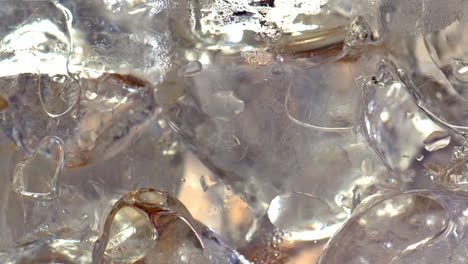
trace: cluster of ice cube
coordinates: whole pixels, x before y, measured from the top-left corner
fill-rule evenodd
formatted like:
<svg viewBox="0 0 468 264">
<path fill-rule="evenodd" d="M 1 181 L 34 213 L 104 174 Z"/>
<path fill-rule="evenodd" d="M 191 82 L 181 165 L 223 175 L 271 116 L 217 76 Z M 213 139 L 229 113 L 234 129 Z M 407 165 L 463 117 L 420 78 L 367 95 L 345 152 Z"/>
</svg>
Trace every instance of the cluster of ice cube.
<svg viewBox="0 0 468 264">
<path fill-rule="evenodd" d="M 468 199 L 468 95 L 468 52 L 465 44 L 467 2 L 460 0 L 439 1 L 339 0 L 60 0 L 24 1 L 0 0 L 0 165 L 3 170 L 0 188 L 0 263 L 16 263 L 266 263 L 467 263 Z"/>
</svg>

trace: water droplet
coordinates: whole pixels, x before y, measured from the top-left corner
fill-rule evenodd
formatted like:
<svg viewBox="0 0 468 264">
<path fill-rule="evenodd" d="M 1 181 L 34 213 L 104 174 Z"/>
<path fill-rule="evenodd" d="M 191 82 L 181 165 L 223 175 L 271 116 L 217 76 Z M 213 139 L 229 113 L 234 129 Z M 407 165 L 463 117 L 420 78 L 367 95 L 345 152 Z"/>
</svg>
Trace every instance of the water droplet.
<svg viewBox="0 0 468 264">
<path fill-rule="evenodd" d="M 61 173 L 64 165 L 65 155 L 64 143 L 59 137 L 48 137 L 42 139 L 33 154 L 17 164 L 13 173 L 13 182 L 14 190 L 20 194 L 38 199 L 49 200 L 54 199 L 56 195 L 56 185 L 57 179 Z"/>
<path fill-rule="evenodd" d="M 422 154 L 420 154 L 416 156 L 416 160 L 418 161 L 422 161 L 424 159 L 424 155 Z"/>
<path fill-rule="evenodd" d="M 202 64 L 198 61 L 193 61 L 184 66 L 179 69 L 179 74 L 182 76 L 186 77 L 190 77 L 195 75 L 199 73 L 203 70 L 203 68 Z"/>
<path fill-rule="evenodd" d="M 410 119 L 414 118 L 414 113 L 410 112 L 407 112 L 406 115 L 407 118 Z"/>
<path fill-rule="evenodd" d="M 425 149 L 430 152 L 431 152 L 442 149 L 446 147 L 450 144 L 451 138 L 451 136 L 446 132 L 438 131 L 436 131 L 432 133 L 423 141 Z"/>
<path fill-rule="evenodd" d="M 77 103 L 79 99 L 81 90 L 80 86 L 77 80 L 65 75 L 56 75 L 52 77 L 40 75 L 39 90 L 40 97 L 40 101 L 44 111 L 51 117 L 58 117 L 63 115 L 69 112 Z"/>
</svg>

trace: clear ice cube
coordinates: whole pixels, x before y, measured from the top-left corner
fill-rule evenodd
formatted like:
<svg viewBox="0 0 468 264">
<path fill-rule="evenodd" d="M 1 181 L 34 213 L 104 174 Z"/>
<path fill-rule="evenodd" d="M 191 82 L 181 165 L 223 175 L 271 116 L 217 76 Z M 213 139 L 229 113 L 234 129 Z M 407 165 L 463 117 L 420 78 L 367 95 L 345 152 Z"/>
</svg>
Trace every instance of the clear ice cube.
<svg viewBox="0 0 468 264">
<path fill-rule="evenodd" d="M 462 214 L 466 207 L 466 197 L 446 192 L 415 191 L 406 193 L 394 194 L 380 199 L 365 205 L 350 218 L 328 243 L 318 263 L 375 263 L 384 262 L 407 263 L 427 263 L 434 260 L 440 263 L 463 263 L 466 259 L 466 239 L 459 235 L 466 231 L 466 215 Z"/>
</svg>

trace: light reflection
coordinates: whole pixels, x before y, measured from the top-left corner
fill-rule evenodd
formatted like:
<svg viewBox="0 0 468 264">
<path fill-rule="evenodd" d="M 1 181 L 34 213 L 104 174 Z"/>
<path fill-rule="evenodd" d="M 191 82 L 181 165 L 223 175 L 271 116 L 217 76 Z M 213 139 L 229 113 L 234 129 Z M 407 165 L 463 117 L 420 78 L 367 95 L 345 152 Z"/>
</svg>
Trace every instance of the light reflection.
<svg viewBox="0 0 468 264">
<path fill-rule="evenodd" d="M 435 131 L 441 130 L 440 129 L 440 127 L 436 125 L 435 124 L 431 119 L 427 118 L 423 118 L 421 114 L 420 113 L 416 113 L 414 117 L 412 119 L 412 124 L 413 122 L 415 128 L 423 135 L 423 138 L 425 138 Z"/>
<path fill-rule="evenodd" d="M 404 199 L 406 200 L 401 200 L 397 201 L 400 202 L 397 204 L 390 200 L 385 202 L 384 203 L 382 207 L 377 210 L 376 211 L 376 215 L 388 218 L 392 218 L 401 214 L 405 212 L 410 204 L 413 203 L 412 199 Z"/>
<path fill-rule="evenodd" d="M 322 229 L 319 229 L 320 233 L 316 230 L 308 230 L 304 231 L 296 232 L 295 231 L 286 233 L 283 237 L 284 240 L 289 241 L 312 241 L 321 240 L 325 238 L 330 237 L 342 226 L 342 223 L 338 223 L 333 225 L 327 226 Z"/>
<path fill-rule="evenodd" d="M 387 111 L 383 111 L 382 113 L 381 111 L 380 118 L 383 123 L 385 123 L 389 120 L 389 116 L 390 117 L 388 112 Z"/>
<path fill-rule="evenodd" d="M 10 33 L 2 40 L 0 53 L 14 52 L 14 56 L 8 59 L 4 60 L 0 63 L 0 76 L 12 76 L 24 73 L 37 73 L 40 68 L 40 73 L 52 75 L 59 74 L 67 74 L 68 44 L 67 36 L 59 29 L 57 25 L 48 20 L 39 20 L 23 26 Z M 47 52 L 47 47 L 52 47 L 56 49 L 61 48 L 62 50 L 51 51 Z M 53 36 L 56 40 L 49 39 L 47 35 Z"/>
<path fill-rule="evenodd" d="M 292 34 L 292 36 L 295 36 L 302 35 L 302 32 L 305 31 L 314 30 L 319 28 L 319 26 L 314 24 L 312 25 L 307 25 L 300 23 L 296 23 L 291 25 L 286 28 L 285 29 L 290 32 L 294 32 Z"/>
<path fill-rule="evenodd" d="M 249 31 L 265 33 L 272 36 L 278 33 L 277 31 L 288 32 L 294 36 L 300 35 L 301 32 L 315 30 L 321 26 L 313 23 L 307 24 L 296 20 L 301 15 L 311 16 L 320 14 L 322 8 L 329 0 L 276 0 L 273 7 L 256 7 L 251 4 L 253 0 L 243 0 L 241 1 L 236 1 L 236 5 L 242 7 L 242 13 L 248 14 L 250 19 L 246 19 L 241 15 L 237 15 L 235 10 L 230 10 L 226 3 L 219 3 L 210 9 L 221 10 L 225 10 L 223 17 L 219 17 L 218 13 L 202 9 L 206 14 L 200 22 L 202 35 L 213 36 L 222 36 L 227 43 L 234 44 L 241 43 L 245 32 Z M 227 51 L 233 47 L 226 45 L 216 43 L 215 48 Z M 224 19 L 229 20 L 229 23 L 224 23 L 220 25 L 219 21 Z M 264 25 L 264 21 L 268 24 L 274 25 L 274 29 Z M 250 47 L 247 45 L 243 45 L 242 50 Z"/>
<path fill-rule="evenodd" d="M 270 9 L 266 17 L 271 20 L 276 22 L 279 27 L 284 28 L 288 28 L 288 26 L 292 25 L 294 20 L 300 12 L 301 13 L 311 15 L 317 14 L 321 12 L 321 7 L 329 1 L 327 0 L 276 0 L 275 3 L 275 8 Z"/>
<path fill-rule="evenodd" d="M 241 42 L 244 34 L 244 29 L 243 31 L 244 26 L 241 24 L 232 24 L 224 27 L 225 30 L 231 34 L 228 34 L 227 39 L 228 42 L 237 43 Z"/>
<path fill-rule="evenodd" d="M 85 246 L 81 240 L 73 239 L 53 239 L 51 245 L 50 243 L 50 247 L 54 249 L 56 252 L 60 252 L 61 255 L 64 255 L 71 258 L 78 258 L 76 259 L 82 263 L 86 263 L 90 261 L 89 257 L 87 254 L 83 254 L 80 256 L 81 255 L 76 253 L 83 249 L 83 246 Z"/>
</svg>

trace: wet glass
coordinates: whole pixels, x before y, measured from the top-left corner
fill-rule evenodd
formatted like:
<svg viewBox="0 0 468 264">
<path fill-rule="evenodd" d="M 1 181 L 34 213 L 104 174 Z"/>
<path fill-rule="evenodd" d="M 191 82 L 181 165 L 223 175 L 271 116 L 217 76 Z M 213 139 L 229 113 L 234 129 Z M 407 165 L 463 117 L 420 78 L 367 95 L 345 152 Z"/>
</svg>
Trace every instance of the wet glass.
<svg viewBox="0 0 468 264">
<path fill-rule="evenodd" d="M 96 263 L 214 263 L 271 263 L 467 263 L 468 250 L 466 236 L 468 209 L 468 151 L 466 115 L 467 55 L 465 44 L 466 2 L 459 0 L 376 1 L 324 0 L 74 0 L 24 1 L 0 0 L 0 166 L 2 173 L 0 208 L 0 263 Z"/>
</svg>

